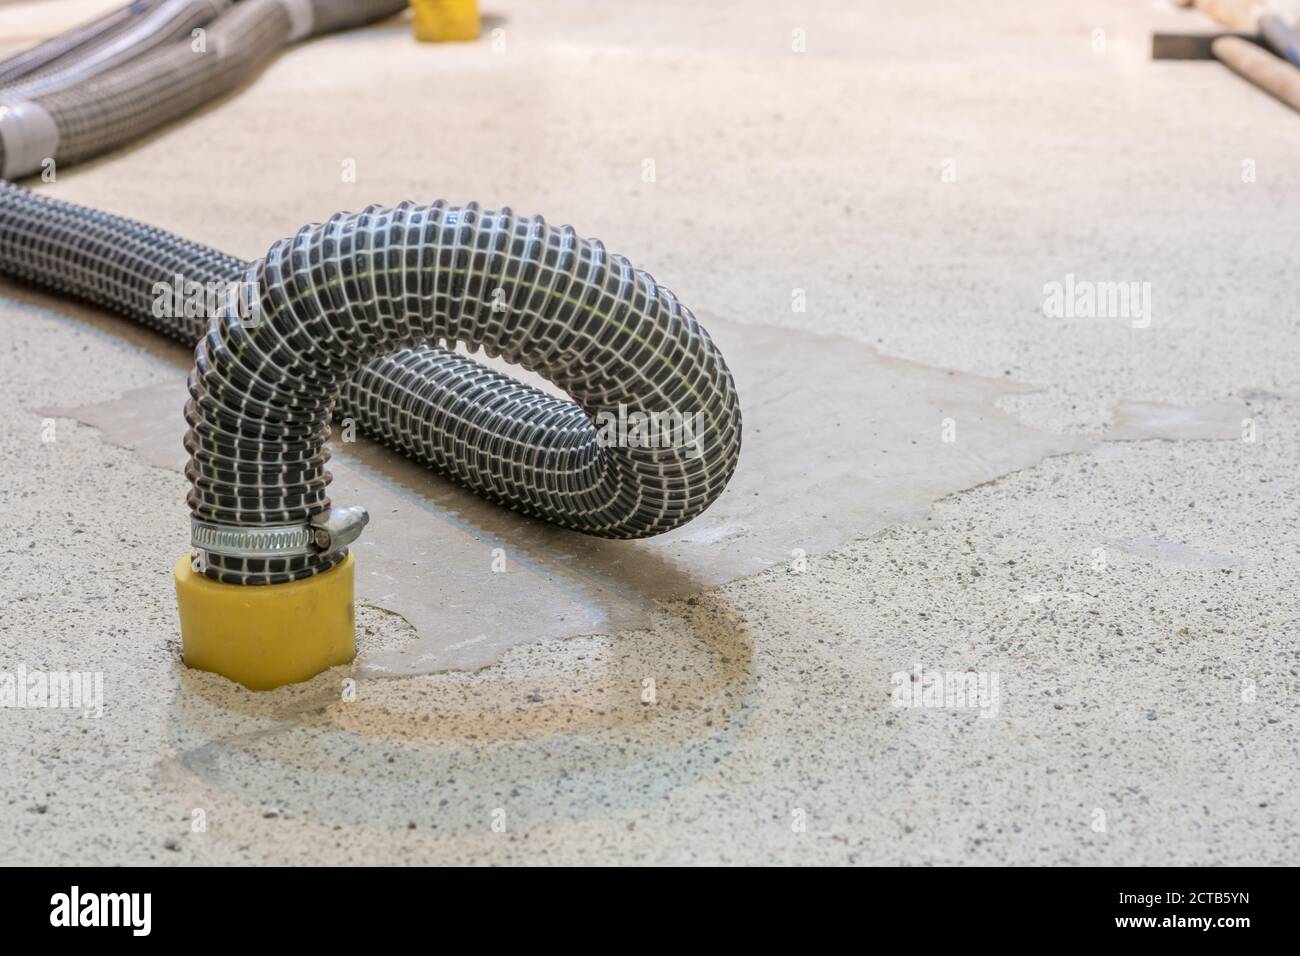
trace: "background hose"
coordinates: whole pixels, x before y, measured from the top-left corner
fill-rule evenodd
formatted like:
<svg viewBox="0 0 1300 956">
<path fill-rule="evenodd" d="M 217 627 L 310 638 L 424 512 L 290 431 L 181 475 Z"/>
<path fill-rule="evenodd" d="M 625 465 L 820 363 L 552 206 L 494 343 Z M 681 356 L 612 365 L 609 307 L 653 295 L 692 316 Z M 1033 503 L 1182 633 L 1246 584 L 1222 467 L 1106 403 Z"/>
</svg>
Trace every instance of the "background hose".
<svg viewBox="0 0 1300 956">
<path fill-rule="evenodd" d="M 406 6 L 405 0 L 239 0 L 214 19 L 210 14 L 227 6 L 227 0 L 168 0 L 125 29 L 137 29 L 144 21 L 152 25 L 130 59 L 105 63 L 94 49 L 77 48 L 59 68 L 70 71 L 49 90 L 34 75 L 0 92 L 6 104 L 0 112 L 0 176 L 15 181 L 38 171 L 46 158 L 61 163 L 77 162 L 131 141 L 235 88 L 265 66 L 280 50 L 295 40 L 368 23 L 392 15 Z M 207 24 L 200 42 L 193 42 L 187 35 L 197 19 Z M 82 58 L 94 72 L 95 76 L 73 76 Z M 184 40 L 160 42 L 175 33 L 180 22 Z M 175 5 L 174 16 L 163 16 Z"/>
<path fill-rule="evenodd" d="M 144 14 L 157 6 L 162 0 L 134 0 L 136 1 L 115 9 L 89 22 L 64 32 L 0 62 L 0 86 L 11 84 L 51 67 L 60 65 L 95 44 L 117 35 Z"/>
<path fill-rule="evenodd" d="M 0 95 L 4 101 L 29 100 L 86 81 L 183 37 L 189 40 L 193 30 L 206 24 L 230 6 L 231 0 L 163 0 L 145 13 L 125 23 L 119 28 L 79 46 L 51 65 L 7 86 Z"/>
</svg>

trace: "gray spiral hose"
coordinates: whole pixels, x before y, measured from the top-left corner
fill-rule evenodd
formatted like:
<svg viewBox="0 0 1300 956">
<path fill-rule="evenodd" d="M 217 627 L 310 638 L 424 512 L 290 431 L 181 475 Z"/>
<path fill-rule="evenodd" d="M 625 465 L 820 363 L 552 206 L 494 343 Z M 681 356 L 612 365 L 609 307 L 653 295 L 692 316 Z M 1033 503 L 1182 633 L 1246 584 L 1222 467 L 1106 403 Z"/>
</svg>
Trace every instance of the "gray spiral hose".
<svg viewBox="0 0 1300 956">
<path fill-rule="evenodd" d="M 451 475 L 493 500 L 602 537 L 641 537 L 676 527 L 713 501 L 731 477 L 740 451 L 740 414 L 730 373 L 706 332 L 668 290 L 601 245 L 535 217 L 434 203 L 337 215 L 274 245 L 245 275 L 257 307 L 252 324 L 232 302 L 198 344 L 187 409 L 191 510 L 201 525 L 256 527 L 298 527 L 329 511 L 325 443 L 332 404 L 346 390 L 354 406 L 380 400 L 387 412 L 366 422 L 406 449 L 422 451 Z M 346 549 L 329 549 L 271 560 L 210 555 L 208 575 L 237 583 L 271 583 L 319 574 L 342 559 Z M 699 421 L 689 444 L 668 441 L 622 446 L 602 445 L 592 421 L 629 410 L 674 421 Z M 412 346 L 460 343 L 539 373 L 569 393 L 577 403 L 558 401 L 462 358 L 409 351 Z M 375 366 L 373 358 L 406 348 Z"/>
<path fill-rule="evenodd" d="M 343 560 L 347 544 L 311 533 L 329 513 L 326 437 L 334 410 L 383 442 L 497 503 L 573 530 L 614 539 L 650 536 L 678 527 L 708 507 L 724 489 L 740 454 L 741 419 L 732 378 L 715 346 L 687 309 L 648 275 L 567 227 L 470 206 L 403 206 L 335 217 L 274 245 L 265 258 L 250 264 L 151 227 L 0 183 L 0 272 L 114 309 L 183 341 L 198 342 L 187 407 L 190 493 L 196 544 L 210 543 L 200 569 L 212 579 L 241 584 L 279 583 L 321 573 Z M 273 36 L 272 51 L 293 34 L 285 0 L 244 0 L 209 27 L 209 38 Z M 211 319 L 167 306 L 175 281 L 252 292 Z M 575 401 L 554 398 L 451 351 L 457 343 L 519 364 L 567 390 Z M 331 29 L 394 4 L 310 0 L 316 27 Z M 46 100 L 61 118 L 116 109 L 80 84 Z M 132 127 L 97 123 L 100 133 L 74 141 L 73 156 L 93 142 L 117 144 L 155 117 L 146 110 Z M 264 533 L 294 545 L 269 558 L 219 544 Z M 166 49 L 128 63 L 125 71 L 151 77 Z M 635 419 L 668 424 L 671 431 L 624 435 L 622 425 Z M 93 84 L 116 92 L 126 87 L 120 66 Z M 205 60 L 182 62 L 211 88 Z M 620 423 L 614 438 L 595 427 L 601 420 Z"/>
<path fill-rule="evenodd" d="M 142 224 L 0 183 L 0 272 L 113 309 L 182 341 L 198 344 L 187 410 L 191 510 L 200 525 L 261 528 L 302 525 L 329 511 L 326 441 L 331 410 L 384 443 L 494 502 L 566 528 L 601 537 L 638 538 L 669 531 L 699 514 L 719 496 L 737 466 L 742 420 L 730 372 L 707 334 L 670 292 L 601 245 L 539 219 L 442 204 L 369 210 L 305 228 L 251 264 Z M 227 582 L 268 583 L 305 577 L 334 565 L 343 552 L 315 551 L 274 562 L 209 554 L 205 574 Z M 178 276 L 191 288 L 254 289 L 252 317 L 233 300 L 211 321 L 173 305 Z M 626 419 L 635 414 L 692 423 L 690 433 L 659 433 L 659 441 L 611 443 L 594 422 Z M 577 401 L 560 400 L 440 346 L 460 342 L 544 375 Z"/>
<path fill-rule="evenodd" d="M 229 7 L 232 0 L 162 0 L 148 11 L 109 34 L 79 47 L 60 61 L 6 86 L 0 96 L 4 102 L 29 102 L 44 95 L 82 83 L 183 37 L 188 39 L 196 28 L 204 26 Z"/>
<path fill-rule="evenodd" d="M 38 84 L 25 96 L 23 79 L 12 84 L 10 97 L 0 107 L 0 177 L 15 181 L 38 171 L 47 158 L 60 163 L 77 162 L 127 143 L 235 88 L 270 61 L 282 48 L 299 39 L 375 21 L 405 8 L 405 0 L 240 0 L 205 26 L 202 41 L 154 42 L 174 31 L 179 20 L 159 15 L 174 2 L 183 16 L 207 20 L 201 9 L 184 0 L 170 0 L 144 17 L 151 27 L 134 49 L 145 51 L 124 61 L 100 62 L 98 49 L 79 48 L 60 64 L 61 69 L 73 69 L 81 61 L 105 67 L 101 74 L 49 90 Z M 214 8 L 226 7 L 227 0 L 213 0 Z"/>
<path fill-rule="evenodd" d="M 89 22 L 69 30 L 12 56 L 0 63 L 0 86 L 6 86 L 51 68 L 57 68 L 85 51 L 118 35 L 159 4 L 162 0 L 136 0 L 126 5 L 115 9 Z"/>
</svg>

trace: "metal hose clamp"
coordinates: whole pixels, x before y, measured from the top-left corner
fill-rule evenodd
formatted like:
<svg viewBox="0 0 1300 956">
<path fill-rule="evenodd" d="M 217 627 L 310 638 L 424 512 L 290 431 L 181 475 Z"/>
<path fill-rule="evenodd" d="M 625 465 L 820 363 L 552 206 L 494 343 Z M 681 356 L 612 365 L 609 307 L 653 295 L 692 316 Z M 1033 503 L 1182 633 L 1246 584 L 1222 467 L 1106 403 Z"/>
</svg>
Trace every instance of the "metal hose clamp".
<svg viewBox="0 0 1300 956">
<path fill-rule="evenodd" d="M 368 512 L 361 506 L 349 506 L 317 514 L 306 524 L 267 526 L 236 526 L 191 519 L 191 547 L 195 549 L 194 564 L 205 565 L 207 553 L 246 559 L 269 559 L 295 557 L 338 551 L 357 539 L 369 520 Z"/>
</svg>

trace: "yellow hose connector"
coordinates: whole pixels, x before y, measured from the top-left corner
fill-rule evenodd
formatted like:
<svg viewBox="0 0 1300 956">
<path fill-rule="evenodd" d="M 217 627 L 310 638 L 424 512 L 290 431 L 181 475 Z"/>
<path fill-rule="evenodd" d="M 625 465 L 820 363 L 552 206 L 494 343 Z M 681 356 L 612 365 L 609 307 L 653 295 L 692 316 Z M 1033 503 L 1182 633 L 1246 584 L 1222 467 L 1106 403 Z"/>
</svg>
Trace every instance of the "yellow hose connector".
<svg viewBox="0 0 1300 956">
<path fill-rule="evenodd" d="M 480 32 L 480 22 L 476 0 L 412 0 L 413 22 L 415 34 L 418 40 L 426 42 L 467 41 L 477 40 Z"/>
<path fill-rule="evenodd" d="M 184 662 L 191 668 L 213 672 L 258 691 L 307 680 L 329 668 L 351 662 L 355 658 L 354 559 L 350 552 L 342 563 L 322 574 L 290 583 L 253 586 L 218 583 L 193 570 L 188 555 L 178 560 L 173 569 L 180 619 Z"/>
</svg>

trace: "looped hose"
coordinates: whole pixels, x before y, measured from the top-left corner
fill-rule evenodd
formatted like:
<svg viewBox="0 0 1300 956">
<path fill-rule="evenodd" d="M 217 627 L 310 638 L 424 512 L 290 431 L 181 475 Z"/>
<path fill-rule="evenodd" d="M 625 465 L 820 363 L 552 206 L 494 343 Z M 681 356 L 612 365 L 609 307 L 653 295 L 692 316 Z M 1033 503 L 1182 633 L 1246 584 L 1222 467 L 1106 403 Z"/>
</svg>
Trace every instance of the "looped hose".
<svg viewBox="0 0 1300 956">
<path fill-rule="evenodd" d="M 0 271 L 120 312 L 197 348 L 186 411 L 193 532 L 206 576 L 231 583 L 266 584 L 309 577 L 337 564 L 366 523 L 364 510 L 330 506 L 327 438 L 331 416 L 342 416 L 395 449 L 502 505 L 575 531 L 610 538 L 641 538 L 676 528 L 708 507 L 724 488 L 738 460 L 742 422 L 731 376 L 709 337 L 672 294 L 603 246 L 539 219 L 446 204 L 376 208 L 306 227 L 252 265 L 154 227 L 32 193 L 0 180 Z M 404 0 L 238 0 L 143 0 L 0 65 L 0 173 L 25 176 L 50 161 L 75 162 L 130 141 L 239 85 L 292 41 L 376 20 L 405 7 Z M 452 351 L 457 344 L 514 362 L 565 389 L 575 401 L 553 397 Z M 234 297 L 223 312 L 189 308 L 190 289 L 252 289 L 244 305 Z M 200 43 L 183 36 L 200 19 L 206 23 Z"/>
<path fill-rule="evenodd" d="M 257 291 L 252 321 L 232 299 L 197 346 L 186 413 L 191 507 L 196 522 L 239 527 L 303 525 L 329 510 L 326 438 L 333 405 L 345 393 L 369 429 L 494 501 L 584 533 L 613 538 L 645 537 L 677 527 L 713 503 L 733 473 L 740 450 L 741 416 L 730 372 L 706 332 L 669 291 L 600 244 L 531 216 L 439 204 L 371 209 L 305 227 L 250 266 L 244 281 Z M 265 584 L 299 579 L 330 569 L 347 553 L 344 549 L 273 559 L 208 554 L 204 574 L 229 583 Z M 538 373 L 569 393 L 575 402 L 561 401 L 446 350 L 459 343 Z M 672 426 L 612 442 L 595 424 L 632 418 Z"/>
</svg>

